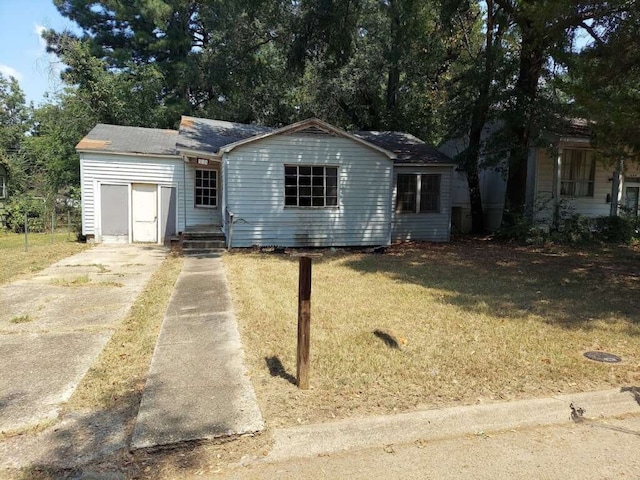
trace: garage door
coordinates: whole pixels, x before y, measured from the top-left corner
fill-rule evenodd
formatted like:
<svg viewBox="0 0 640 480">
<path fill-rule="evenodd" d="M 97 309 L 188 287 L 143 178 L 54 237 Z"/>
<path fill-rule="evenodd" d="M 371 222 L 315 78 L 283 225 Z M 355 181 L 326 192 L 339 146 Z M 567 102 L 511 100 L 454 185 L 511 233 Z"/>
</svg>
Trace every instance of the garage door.
<svg viewBox="0 0 640 480">
<path fill-rule="evenodd" d="M 129 220 L 128 213 L 129 209 L 128 202 L 128 186 L 124 185 L 116 185 L 102 184 L 100 188 L 100 199 L 101 205 L 100 209 L 101 219 L 101 233 L 103 242 L 127 243 L 129 238 Z"/>
</svg>

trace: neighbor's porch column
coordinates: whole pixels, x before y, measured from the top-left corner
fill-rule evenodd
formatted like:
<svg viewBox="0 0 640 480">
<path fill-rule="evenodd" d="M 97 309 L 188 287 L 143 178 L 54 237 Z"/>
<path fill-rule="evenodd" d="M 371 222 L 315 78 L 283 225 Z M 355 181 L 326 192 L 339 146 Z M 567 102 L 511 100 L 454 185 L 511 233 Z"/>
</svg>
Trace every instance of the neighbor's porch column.
<svg viewBox="0 0 640 480">
<path fill-rule="evenodd" d="M 559 210 L 560 206 L 561 186 L 561 176 L 562 164 L 563 148 L 559 147 L 557 154 L 554 160 L 553 179 L 552 193 L 553 201 L 553 225 L 555 228 L 559 228 L 560 218 Z"/>
<path fill-rule="evenodd" d="M 620 203 L 622 199 L 622 188 L 623 178 L 624 160 L 620 159 L 616 168 L 612 176 L 612 186 L 610 208 L 610 216 L 618 216 L 619 212 Z"/>
</svg>

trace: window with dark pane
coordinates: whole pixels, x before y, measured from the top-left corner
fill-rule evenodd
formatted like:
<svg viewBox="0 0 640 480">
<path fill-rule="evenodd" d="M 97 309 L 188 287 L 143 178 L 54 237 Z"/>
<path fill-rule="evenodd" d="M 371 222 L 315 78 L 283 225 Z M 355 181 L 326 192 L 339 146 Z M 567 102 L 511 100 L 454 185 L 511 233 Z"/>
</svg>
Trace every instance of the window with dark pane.
<svg viewBox="0 0 640 480">
<path fill-rule="evenodd" d="M 420 206 L 419 211 L 422 212 L 439 213 L 440 209 L 440 175 L 421 175 Z"/>
<path fill-rule="evenodd" d="M 207 170 L 195 169 L 195 207 L 217 207 L 217 170 Z"/>
<path fill-rule="evenodd" d="M 337 167 L 314 166 L 304 165 L 295 166 L 285 165 L 285 206 L 298 207 L 329 207 L 338 205 L 338 198 Z"/>
<path fill-rule="evenodd" d="M 396 210 L 398 213 L 409 212 L 416 212 L 417 181 L 417 176 L 412 174 L 398 174 L 397 179 L 397 195 Z"/>
<path fill-rule="evenodd" d="M 561 195 L 571 197 L 593 197 L 594 193 L 595 169 L 595 159 L 590 151 L 575 149 L 564 149 L 562 152 L 561 175 Z"/>
</svg>

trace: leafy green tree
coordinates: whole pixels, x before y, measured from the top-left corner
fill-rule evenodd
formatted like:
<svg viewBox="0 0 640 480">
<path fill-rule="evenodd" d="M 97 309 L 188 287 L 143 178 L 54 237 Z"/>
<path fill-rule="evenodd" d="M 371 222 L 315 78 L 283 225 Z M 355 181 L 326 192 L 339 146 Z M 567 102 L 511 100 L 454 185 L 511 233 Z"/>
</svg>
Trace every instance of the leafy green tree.
<svg viewBox="0 0 640 480">
<path fill-rule="evenodd" d="M 508 102 L 505 133 L 509 146 L 509 170 L 507 184 L 506 221 L 523 212 L 526 198 L 526 185 L 528 154 L 529 148 L 535 141 L 540 132 L 551 125 L 545 120 L 552 119 L 554 99 L 543 87 L 548 84 L 554 73 L 554 62 L 565 62 L 570 52 L 575 32 L 581 28 L 593 35 L 614 16 L 637 8 L 636 0 L 618 0 L 610 1 L 598 0 L 586 1 L 564 0 L 494 0 L 511 18 L 519 36 L 518 72 Z"/>
<path fill-rule="evenodd" d="M 572 59 L 567 80 L 564 86 L 569 94 L 575 101 L 576 113 L 583 118 L 590 120 L 594 133 L 594 146 L 602 152 L 603 156 L 613 162 L 630 159 L 636 161 L 640 148 L 640 53 L 637 42 L 640 37 L 640 8 L 631 11 L 611 16 L 596 35 L 596 40 Z"/>
<path fill-rule="evenodd" d="M 25 162 L 21 150 L 24 139 L 31 126 L 31 117 L 32 107 L 26 104 L 25 97 L 16 79 L 12 77 L 7 78 L 0 74 L 0 163 L 4 164 L 10 176 L 9 191 L 13 194 L 24 189 L 26 184 Z"/>
</svg>

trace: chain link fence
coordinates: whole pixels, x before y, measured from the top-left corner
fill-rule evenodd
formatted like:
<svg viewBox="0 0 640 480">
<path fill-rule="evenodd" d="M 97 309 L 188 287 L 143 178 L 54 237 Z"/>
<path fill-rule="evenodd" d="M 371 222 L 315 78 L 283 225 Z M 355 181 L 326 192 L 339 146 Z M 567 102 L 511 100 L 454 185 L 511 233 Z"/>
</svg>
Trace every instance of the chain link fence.
<svg viewBox="0 0 640 480">
<path fill-rule="evenodd" d="M 37 234 L 47 233 L 51 234 L 51 243 L 55 242 L 56 238 L 60 239 L 60 234 L 66 233 L 66 240 L 76 239 L 81 241 L 81 209 L 79 200 L 61 195 L 49 198 L 35 196 L 21 195 L 11 199 L 7 203 L 0 219 L 4 228 L 8 231 L 25 235 L 25 248 L 28 249 L 28 239 L 30 234 Z"/>
</svg>

